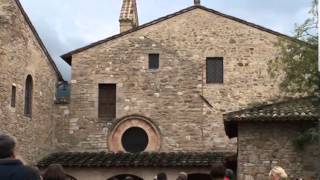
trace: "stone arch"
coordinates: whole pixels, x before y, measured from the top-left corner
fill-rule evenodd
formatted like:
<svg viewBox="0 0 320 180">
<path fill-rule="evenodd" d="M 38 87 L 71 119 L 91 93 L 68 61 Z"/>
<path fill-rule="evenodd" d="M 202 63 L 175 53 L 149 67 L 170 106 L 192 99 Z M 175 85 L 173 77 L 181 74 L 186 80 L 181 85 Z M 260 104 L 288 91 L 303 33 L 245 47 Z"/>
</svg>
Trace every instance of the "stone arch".
<svg viewBox="0 0 320 180">
<path fill-rule="evenodd" d="M 109 178 L 106 180 L 111 180 L 115 179 L 120 180 L 124 180 L 125 178 L 129 176 L 133 178 L 135 180 L 142 180 L 144 179 L 137 176 L 130 174 L 119 174 L 121 175 L 117 175 Z"/>
<path fill-rule="evenodd" d="M 144 130 L 148 137 L 148 143 L 144 151 L 150 152 L 159 151 L 160 149 L 161 141 L 161 137 L 160 132 L 156 124 L 150 119 L 146 117 L 139 115 L 129 115 L 131 116 L 126 116 L 117 120 L 114 124 L 110 129 L 108 135 L 107 143 L 108 143 L 109 150 L 113 152 L 126 152 L 125 148 L 123 146 L 122 142 L 122 138 L 124 134 L 128 129 L 136 127 L 136 128 L 140 128 Z"/>
</svg>

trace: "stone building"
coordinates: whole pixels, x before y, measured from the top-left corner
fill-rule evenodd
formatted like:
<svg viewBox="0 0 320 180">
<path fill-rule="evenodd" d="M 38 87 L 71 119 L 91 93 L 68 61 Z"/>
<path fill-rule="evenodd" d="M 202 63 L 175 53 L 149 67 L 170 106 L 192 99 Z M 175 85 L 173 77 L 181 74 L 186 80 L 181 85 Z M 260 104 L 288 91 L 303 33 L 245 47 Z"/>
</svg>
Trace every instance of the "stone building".
<svg viewBox="0 0 320 180">
<path fill-rule="evenodd" d="M 226 114 L 224 118 L 226 133 L 230 138 L 237 137 L 238 141 L 238 179 L 249 180 L 255 179 L 262 180 L 268 180 L 268 176 L 267 172 L 274 166 L 282 166 L 289 175 L 290 179 L 294 179 L 301 178 L 309 180 L 317 180 L 320 176 L 320 143 L 313 143 L 302 146 L 295 147 L 294 143 L 299 136 L 310 128 L 318 128 L 319 124 L 320 102 L 319 97 L 307 97 L 309 98 L 295 99 L 273 104 L 260 106 Z"/>
<path fill-rule="evenodd" d="M 52 147 L 54 143 L 54 122 L 52 118 L 53 108 L 54 110 L 55 91 L 56 83 L 62 79 L 60 74 L 42 42 L 18 0 L 0 0 L 0 131 L 14 135 L 19 141 L 19 147 L 18 151 L 27 162 L 34 162 L 49 153 L 53 151 Z"/>
<path fill-rule="evenodd" d="M 21 143 L 21 154 L 29 161 L 38 163 L 39 167 L 44 168 L 51 163 L 61 163 L 69 174 L 76 179 L 95 180 L 103 180 L 115 177 L 121 179 L 129 174 L 137 179 L 151 179 L 157 172 L 166 171 L 170 179 L 174 179 L 181 170 L 190 174 L 190 179 L 210 179 L 208 173 L 211 168 L 215 171 L 214 175 L 220 178 L 225 167 L 236 169 L 236 160 L 231 157 L 237 153 L 236 140 L 229 140 L 224 129 L 223 114 L 245 108 L 254 104 L 282 97 L 278 82 L 268 76 L 268 62 L 278 59 L 280 50 L 274 45 L 280 38 L 297 41 L 285 35 L 243 20 L 216 11 L 200 5 L 200 1 L 196 0 L 193 6 L 139 26 L 136 0 L 124 0 L 120 15 L 120 33 L 63 55 L 62 58 L 72 66 L 72 79 L 70 83 L 70 98 L 55 98 L 56 87 L 62 79 L 53 62 L 22 8 L 18 0 L 0 0 L 0 6 L 1 40 L 0 58 L 5 60 L 0 62 L 1 75 L 0 88 L 1 105 L 0 110 L 1 130 L 15 135 Z M 239 174 L 240 180 L 244 175 L 243 166 L 239 162 L 240 170 Z"/>
<path fill-rule="evenodd" d="M 87 167 L 104 167 L 99 170 L 95 169 L 96 173 L 101 175 L 100 179 L 111 178 L 103 169 L 118 167 L 118 172 L 112 175 L 118 175 L 131 169 L 131 173 L 147 180 L 151 176 L 139 173 L 141 168 L 140 161 L 144 162 L 144 158 L 136 157 L 136 153 L 143 152 L 163 153 L 167 155 L 171 153 L 175 154 L 179 152 L 192 153 L 197 152 L 196 159 L 210 152 L 216 153 L 216 157 L 220 157 L 227 153 L 236 153 L 236 142 L 228 140 L 223 127 L 223 114 L 245 108 L 251 104 L 270 100 L 281 96 L 277 82 L 270 78 L 267 71 L 269 61 L 278 59 L 279 51 L 274 45 L 281 38 L 292 39 L 284 35 L 251 23 L 221 13 L 197 4 L 143 25 L 139 25 L 137 8 L 134 0 L 124 0 L 120 18 L 120 33 L 63 55 L 62 58 L 72 66 L 71 94 L 68 114 L 60 118 L 61 122 L 56 132 L 57 146 L 62 153 L 54 154 L 40 163 L 44 166 L 49 163 L 58 162 L 64 164 L 70 174 L 76 177 L 83 177 L 83 169 L 91 170 Z M 168 172 L 168 168 L 176 174 L 182 165 L 174 166 L 168 159 L 168 165 L 163 167 L 160 163 L 155 163 L 150 166 L 156 167 L 151 174 L 163 168 Z M 200 169 L 190 163 L 188 174 L 198 173 L 208 174 L 211 165 L 204 166 Z M 125 152 L 124 160 L 118 155 L 113 152 Z M 156 162 L 150 154 L 146 154 L 146 159 Z M 90 165 L 92 159 L 103 163 Z M 69 151 L 78 152 L 77 156 L 69 155 Z M 99 151 L 108 153 L 100 156 Z M 207 157 L 206 160 L 198 162 L 209 162 Z M 68 157 L 70 161 L 62 161 Z M 102 162 L 109 162 L 107 166 Z M 109 161 L 110 156 L 114 161 Z M 172 175 L 170 179 L 176 177 Z M 129 152 L 134 154 L 125 154 Z"/>
<path fill-rule="evenodd" d="M 132 29 L 73 51 L 62 56 L 72 67 L 71 93 L 69 109 L 70 113 L 64 121 L 64 125 L 58 128 L 57 137 L 63 148 L 74 151 L 125 151 L 120 142 L 122 134 L 129 128 L 133 126 L 140 126 L 153 141 L 146 147 L 147 151 L 175 152 L 180 151 L 190 152 L 195 151 L 203 152 L 212 151 L 235 151 L 235 143 L 229 141 L 224 132 L 222 117 L 223 113 L 237 110 L 250 104 L 265 101 L 276 98 L 281 95 L 279 91 L 277 82 L 270 78 L 267 71 L 269 61 L 277 58 L 279 53 L 277 48 L 272 45 L 277 42 L 279 37 L 285 36 L 270 30 L 218 12 L 199 5 L 192 6 L 175 13 L 136 27 L 136 9 L 134 1 L 124 1 L 120 19 L 121 26 L 127 27 L 128 21 L 132 20 Z"/>
</svg>

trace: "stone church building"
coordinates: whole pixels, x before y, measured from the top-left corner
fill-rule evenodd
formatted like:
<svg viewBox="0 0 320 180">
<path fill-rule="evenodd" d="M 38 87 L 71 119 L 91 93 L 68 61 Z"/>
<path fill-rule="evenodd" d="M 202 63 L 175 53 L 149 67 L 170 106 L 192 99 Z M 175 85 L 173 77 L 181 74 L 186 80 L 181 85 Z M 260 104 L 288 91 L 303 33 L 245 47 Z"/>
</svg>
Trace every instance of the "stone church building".
<svg viewBox="0 0 320 180">
<path fill-rule="evenodd" d="M 225 168 L 230 168 L 237 172 L 238 179 L 267 179 L 268 171 L 275 165 L 287 166 L 290 175 L 316 177 L 316 164 L 313 159 L 305 158 L 297 161 L 301 166 L 290 166 L 298 155 L 289 144 L 287 149 L 290 153 L 271 156 L 266 155 L 270 162 L 254 154 L 258 152 L 262 154 L 268 154 L 267 148 L 260 146 L 253 152 L 249 150 L 262 140 L 267 142 L 270 134 L 281 133 L 282 131 L 269 132 L 263 129 L 265 121 L 259 122 L 245 116 L 257 110 L 260 116 L 252 115 L 259 120 L 267 117 L 259 112 L 266 108 L 272 123 L 268 123 L 272 128 L 277 127 L 276 123 L 284 117 L 274 116 L 268 107 L 254 107 L 254 105 L 285 97 L 279 89 L 279 82 L 271 78 L 268 73 L 268 62 L 280 59 L 280 50 L 275 44 L 281 39 L 302 43 L 290 37 L 252 23 L 222 13 L 203 6 L 198 1 L 192 6 L 142 25 L 139 24 L 136 0 L 123 0 L 120 16 L 120 33 L 62 55 L 63 59 L 72 67 L 72 81 L 64 82 L 58 70 L 18 0 L 0 0 L 0 131 L 14 135 L 19 142 L 18 151 L 26 161 L 44 168 L 52 163 L 61 163 L 65 168 L 67 173 L 75 179 L 84 180 L 105 180 L 114 177 L 121 179 L 129 175 L 137 179 L 151 179 L 159 172 L 167 172 L 169 179 L 175 179 L 180 171 L 189 173 L 189 179 L 202 180 L 210 179 L 209 173 L 212 169 L 217 179 L 222 178 Z M 297 100 L 299 113 L 292 109 L 277 105 L 273 105 L 296 115 L 291 123 L 305 122 L 304 129 L 296 124 L 282 124 L 280 129 L 291 130 L 284 137 L 290 137 L 309 127 L 314 127 L 318 119 L 319 104 L 317 98 Z M 286 162 L 269 160 L 281 155 L 291 158 Z M 70 89 L 70 96 L 61 97 L 61 92 Z M 253 139 L 257 134 L 256 130 L 262 131 L 261 139 Z M 312 153 L 316 147 L 309 147 Z M 313 157 L 320 157 L 316 152 Z M 265 162 L 264 166 L 257 166 Z"/>
</svg>

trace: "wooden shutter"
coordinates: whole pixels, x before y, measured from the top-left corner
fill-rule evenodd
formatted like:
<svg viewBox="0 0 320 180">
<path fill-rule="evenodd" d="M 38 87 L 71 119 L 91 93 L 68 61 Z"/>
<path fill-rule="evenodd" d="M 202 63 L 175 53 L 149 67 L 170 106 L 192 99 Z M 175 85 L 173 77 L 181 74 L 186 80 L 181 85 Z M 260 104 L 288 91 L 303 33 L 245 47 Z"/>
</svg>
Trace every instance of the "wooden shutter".
<svg viewBox="0 0 320 180">
<path fill-rule="evenodd" d="M 159 67 L 159 54 L 149 54 L 149 69 L 158 69 Z"/>
<path fill-rule="evenodd" d="M 206 63 L 206 79 L 207 83 L 223 83 L 223 76 L 224 78 L 223 72 L 224 74 L 223 67 L 223 58 L 219 57 L 220 58 L 207 58 Z"/>
<path fill-rule="evenodd" d="M 107 120 L 110 120 L 116 117 L 116 84 L 99 84 L 99 106 L 98 110 L 99 118 Z"/>
</svg>

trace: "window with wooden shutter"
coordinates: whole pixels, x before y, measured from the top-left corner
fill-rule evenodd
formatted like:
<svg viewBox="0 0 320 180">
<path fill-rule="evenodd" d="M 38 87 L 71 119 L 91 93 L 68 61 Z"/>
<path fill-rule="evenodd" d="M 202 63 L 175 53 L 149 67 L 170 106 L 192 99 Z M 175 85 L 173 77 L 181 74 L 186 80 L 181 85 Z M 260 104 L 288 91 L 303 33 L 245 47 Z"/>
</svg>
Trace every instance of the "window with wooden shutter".
<svg viewBox="0 0 320 180">
<path fill-rule="evenodd" d="M 29 117 L 33 116 L 32 115 L 32 104 L 33 88 L 33 80 L 31 75 L 28 75 L 26 80 L 25 87 L 25 99 L 24 114 Z"/>
<path fill-rule="evenodd" d="M 149 69 L 159 69 L 159 54 L 149 54 Z"/>
<path fill-rule="evenodd" d="M 98 102 L 99 100 L 98 107 L 98 115 L 100 119 L 107 120 L 111 120 L 115 118 L 116 116 L 116 84 L 99 84 L 99 97 Z"/>
<path fill-rule="evenodd" d="M 15 108 L 16 106 L 16 86 L 13 85 L 12 87 L 11 96 L 11 107 Z"/>
<path fill-rule="evenodd" d="M 209 83 L 223 83 L 224 74 L 223 63 L 223 58 L 221 57 L 216 57 L 212 58 L 207 58 L 206 63 L 206 82 Z"/>
</svg>

